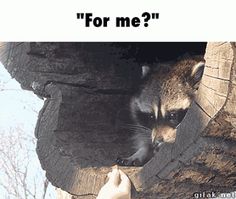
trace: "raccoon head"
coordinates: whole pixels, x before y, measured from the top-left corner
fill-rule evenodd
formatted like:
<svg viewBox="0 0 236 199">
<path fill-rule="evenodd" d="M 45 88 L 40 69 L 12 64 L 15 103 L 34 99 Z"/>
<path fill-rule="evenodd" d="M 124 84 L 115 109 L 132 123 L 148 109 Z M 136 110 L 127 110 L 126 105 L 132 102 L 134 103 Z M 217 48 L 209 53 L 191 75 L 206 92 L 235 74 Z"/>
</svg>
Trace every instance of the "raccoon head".
<svg viewBox="0 0 236 199">
<path fill-rule="evenodd" d="M 150 129 L 145 132 L 150 134 L 150 138 L 154 146 L 158 146 L 164 142 L 174 143 L 176 136 L 176 129 L 184 117 L 187 111 L 190 106 L 203 74 L 204 66 L 204 62 L 199 62 L 192 60 L 185 60 L 179 62 L 173 66 L 168 74 L 164 72 L 159 71 L 151 74 L 150 70 L 145 66 L 142 77 L 146 79 L 145 82 L 141 88 L 139 94 L 131 100 L 131 105 L 132 115 L 134 119 L 138 124 L 146 129 Z"/>
</svg>

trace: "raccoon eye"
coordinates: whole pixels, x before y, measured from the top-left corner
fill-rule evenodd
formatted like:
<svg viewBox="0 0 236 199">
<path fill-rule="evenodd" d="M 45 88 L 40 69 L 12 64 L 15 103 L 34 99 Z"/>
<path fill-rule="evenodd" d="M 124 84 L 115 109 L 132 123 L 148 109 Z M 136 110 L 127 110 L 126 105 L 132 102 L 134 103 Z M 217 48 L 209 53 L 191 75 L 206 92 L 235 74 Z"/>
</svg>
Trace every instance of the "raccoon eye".
<svg viewBox="0 0 236 199">
<path fill-rule="evenodd" d="M 138 111 L 136 111 L 135 114 L 136 114 L 137 122 L 142 125 L 149 128 L 152 128 L 153 124 L 154 126 L 155 120 L 155 115 L 151 113 L 144 112 Z"/>
<path fill-rule="evenodd" d="M 177 120 L 178 116 L 179 115 L 175 112 L 171 112 L 169 115 L 169 120 Z"/>
<path fill-rule="evenodd" d="M 175 126 L 179 124 L 183 119 L 188 109 L 177 109 L 179 110 L 174 110 L 170 111 L 167 115 L 167 119 L 171 124 Z"/>
</svg>

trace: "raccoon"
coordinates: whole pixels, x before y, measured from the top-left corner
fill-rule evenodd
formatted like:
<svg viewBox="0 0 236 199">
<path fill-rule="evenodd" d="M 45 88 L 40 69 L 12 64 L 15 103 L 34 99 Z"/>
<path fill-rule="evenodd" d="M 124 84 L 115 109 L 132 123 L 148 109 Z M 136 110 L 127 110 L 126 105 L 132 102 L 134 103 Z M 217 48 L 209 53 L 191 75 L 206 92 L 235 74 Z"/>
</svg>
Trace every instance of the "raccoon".
<svg viewBox="0 0 236 199">
<path fill-rule="evenodd" d="M 127 158 L 117 158 L 117 164 L 125 166 L 141 166 L 148 161 L 163 143 L 174 143 L 176 136 L 176 129 L 184 117 L 193 100 L 203 74 L 205 64 L 202 58 L 198 57 L 193 58 L 187 58 L 170 63 L 166 63 L 159 67 L 157 71 L 152 71 L 150 67 L 146 66 L 142 66 L 142 76 L 143 82 L 139 90 L 136 95 L 132 97 L 130 104 L 131 114 L 135 124 L 132 127 L 136 129 L 133 138 L 136 151 L 134 154 Z"/>
</svg>

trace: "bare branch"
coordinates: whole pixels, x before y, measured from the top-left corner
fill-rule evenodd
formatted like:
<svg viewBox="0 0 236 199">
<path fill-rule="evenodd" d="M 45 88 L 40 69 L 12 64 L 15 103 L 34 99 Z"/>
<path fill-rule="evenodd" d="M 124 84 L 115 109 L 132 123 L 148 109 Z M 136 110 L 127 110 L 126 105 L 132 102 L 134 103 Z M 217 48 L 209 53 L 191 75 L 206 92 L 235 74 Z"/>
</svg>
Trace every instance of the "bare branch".
<svg viewBox="0 0 236 199">
<path fill-rule="evenodd" d="M 6 198 L 17 199 L 40 199 L 38 198 L 46 199 L 47 195 L 47 191 L 49 184 L 48 180 L 43 176 L 43 172 L 40 176 L 40 180 L 36 179 L 37 176 L 33 177 L 31 173 L 32 169 L 31 162 L 32 164 L 31 158 L 34 157 L 35 153 L 32 149 L 35 144 L 35 138 L 28 136 L 24 136 L 22 129 L 19 127 L 15 129 L 11 129 L 9 133 L 0 133 L 0 168 L 1 174 L 5 177 L 0 179 L 0 185 L 5 191 L 7 193 Z M 38 175 L 38 169 L 36 175 Z"/>
</svg>

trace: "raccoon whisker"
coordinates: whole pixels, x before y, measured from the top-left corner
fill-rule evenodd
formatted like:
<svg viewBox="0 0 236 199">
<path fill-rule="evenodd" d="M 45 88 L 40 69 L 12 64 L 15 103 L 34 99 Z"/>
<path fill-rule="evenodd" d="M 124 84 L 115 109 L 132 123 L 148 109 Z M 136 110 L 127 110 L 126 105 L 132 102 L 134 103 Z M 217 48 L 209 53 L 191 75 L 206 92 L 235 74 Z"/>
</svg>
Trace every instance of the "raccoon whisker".
<svg viewBox="0 0 236 199">
<path fill-rule="evenodd" d="M 150 128 L 140 125 L 128 124 L 126 124 L 122 126 L 132 128 L 140 129 L 151 130 Z"/>
<path fill-rule="evenodd" d="M 137 131 L 141 133 L 143 132 L 143 133 L 147 134 L 148 132 L 152 132 L 144 129 L 127 129 L 128 131 L 133 132 L 137 132 Z"/>
<path fill-rule="evenodd" d="M 125 126 L 127 127 L 123 127 L 126 131 L 133 132 L 138 132 L 136 131 L 141 132 L 145 132 L 143 133 L 151 132 L 151 130 L 142 128 L 133 127 L 129 127 Z"/>
<path fill-rule="evenodd" d="M 147 136 L 147 135 L 151 133 L 151 130 L 147 129 L 139 128 L 133 128 L 131 127 L 127 128 L 126 126 L 125 130 L 128 132 L 135 133 L 139 132 L 139 134 L 144 134 L 145 136 L 146 138 Z M 151 139 L 151 136 L 150 137 Z"/>
<path fill-rule="evenodd" d="M 131 129 L 127 129 L 126 131 L 129 132 L 134 133 L 138 130 Z"/>
<path fill-rule="evenodd" d="M 137 130 L 142 131 L 148 132 L 152 130 L 140 128 L 127 128 L 130 129 L 137 131 Z"/>
<path fill-rule="evenodd" d="M 133 128 L 146 130 L 147 131 L 151 131 L 151 129 L 149 128 L 144 127 L 140 126 L 136 126 L 138 127 L 133 127 Z M 132 128 L 132 127 L 131 126 L 131 128 Z"/>
<path fill-rule="evenodd" d="M 151 129 L 145 126 L 136 124 L 126 124 L 123 126 L 127 126 L 134 127 L 142 128 L 146 129 L 151 130 Z"/>
</svg>

